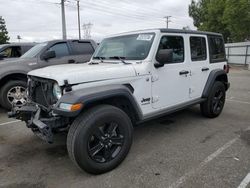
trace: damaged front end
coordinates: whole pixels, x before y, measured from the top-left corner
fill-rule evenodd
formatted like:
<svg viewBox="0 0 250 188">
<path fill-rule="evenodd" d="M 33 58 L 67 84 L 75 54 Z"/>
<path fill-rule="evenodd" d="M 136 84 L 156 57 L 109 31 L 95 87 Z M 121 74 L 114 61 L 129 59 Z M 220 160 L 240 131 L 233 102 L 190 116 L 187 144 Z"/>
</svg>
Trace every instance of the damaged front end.
<svg viewBox="0 0 250 188">
<path fill-rule="evenodd" d="M 38 136 L 42 139 L 49 143 L 53 143 L 53 135 L 57 132 L 66 131 L 71 119 L 67 118 L 69 117 L 65 117 L 55 114 L 53 111 L 55 105 L 58 100 L 53 95 L 53 81 L 34 77 L 29 79 L 28 86 L 28 103 L 21 107 L 13 107 L 11 112 L 7 113 L 10 118 L 15 118 L 25 122 L 28 128 L 29 128 Z"/>
</svg>

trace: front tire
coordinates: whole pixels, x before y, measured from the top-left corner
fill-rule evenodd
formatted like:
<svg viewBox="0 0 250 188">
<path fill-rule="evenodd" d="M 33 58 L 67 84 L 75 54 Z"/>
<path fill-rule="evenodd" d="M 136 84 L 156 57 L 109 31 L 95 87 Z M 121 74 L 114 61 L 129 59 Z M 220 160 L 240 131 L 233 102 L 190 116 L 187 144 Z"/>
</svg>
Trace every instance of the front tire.
<svg viewBox="0 0 250 188">
<path fill-rule="evenodd" d="M 19 80 L 10 80 L 12 81 L 8 81 L 0 90 L 0 102 L 1 106 L 8 110 L 10 110 L 14 104 L 15 107 L 16 106 L 22 106 L 26 103 L 27 97 L 26 92 L 27 84 L 25 81 Z"/>
<path fill-rule="evenodd" d="M 132 142 L 133 129 L 132 124 L 130 119 L 126 113 L 120 109 L 113 106 L 107 105 L 101 105 L 90 109 L 86 112 L 82 113 L 73 123 L 70 128 L 67 139 L 67 147 L 69 155 L 72 161 L 81 169 L 93 174 L 99 174 L 107 172 L 115 168 L 124 160 L 128 153 L 130 149 Z"/>
<path fill-rule="evenodd" d="M 216 81 L 213 86 L 208 97 L 207 101 L 206 101 L 200 105 L 201 113 L 205 116 L 210 118 L 214 118 L 219 116 L 221 113 L 223 109 L 225 102 L 226 95 L 225 86 L 222 82 L 218 81 Z"/>
</svg>

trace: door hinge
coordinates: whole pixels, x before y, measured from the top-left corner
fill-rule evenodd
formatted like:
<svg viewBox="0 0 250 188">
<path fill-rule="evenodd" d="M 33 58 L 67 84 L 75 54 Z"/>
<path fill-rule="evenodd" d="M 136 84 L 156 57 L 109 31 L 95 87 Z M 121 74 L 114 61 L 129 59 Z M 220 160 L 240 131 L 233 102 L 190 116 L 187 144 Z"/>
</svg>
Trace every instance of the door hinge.
<svg viewBox="0 0 250 188">
<path fill-rule="evenodd" d="M 189 89 L 189 94 L 192 94 L 194 91 L 194 89 L 190 88 Z"/>
<path fill-rule="evenodd" d="M 152 75 L 151 77 L 151 81 L 154 82 L 158 80 L 159 80 L 159 76 L 157 75 Z"/>
<path fill-rule="evenodd" d="M 159 96 L 156 96 L 152 97 L 152 103 L 155 103 L 159 101 Z"/>
</svg>

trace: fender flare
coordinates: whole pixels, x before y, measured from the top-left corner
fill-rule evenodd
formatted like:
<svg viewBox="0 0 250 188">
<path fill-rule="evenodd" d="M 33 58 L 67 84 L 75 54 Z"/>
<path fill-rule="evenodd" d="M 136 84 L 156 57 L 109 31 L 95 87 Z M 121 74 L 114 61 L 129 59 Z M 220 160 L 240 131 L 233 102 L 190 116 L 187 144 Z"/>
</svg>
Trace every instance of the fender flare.
<svg viewBox="0 0 250 188">
<path fill-rule="evenodd" d="M 212 71 L 211 71 L 208 78 L 202 94 L 202 98 L 207 98 L 209 95 L 209 93 L 212 88 L 214 83 L 219 76 L 225 76 L 226 80 L 225 78 L 224 84 L 226 85 L 226 91 L 229 87 L 229 86 L 227 74 L 224 70 L 220 69 L 216 69 Z"/>
<path fill-rule="evenodd" d="M 131 104 L 133 109 L 134 109 L 136 114 L 135 114 L 137 118 L 141 119 L 142 117 L 142 112 L 140 108 L 133 95 L 133 91 L 131 91 L 131 89 L 125 85 L 109 85 L 107 86 L 103 86 L 90 88 L 86 88 L 74 91 L 64 94 L 61 98 L 57 103 L 55 109 L 54 107 L 54 112 L 59 115 L 71 117 L 77 116 L 81 111 L 82 109 L 76 112 L 68 112 L 63 110 L 59 108 L 60 103 L 65 103 L 72 104 L 83 103 L 83 108 L 89 104 L 103 100 L 107 99 L 111 99 L 115 97 L 123 97 L 130 101 Z"/>
</svg>

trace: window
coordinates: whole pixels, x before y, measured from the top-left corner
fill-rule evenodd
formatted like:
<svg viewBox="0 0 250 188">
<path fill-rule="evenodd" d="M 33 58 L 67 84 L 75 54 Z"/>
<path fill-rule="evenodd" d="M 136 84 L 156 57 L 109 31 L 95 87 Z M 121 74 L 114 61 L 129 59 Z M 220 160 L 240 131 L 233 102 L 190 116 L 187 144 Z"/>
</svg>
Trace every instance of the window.
<svg viewBox="0 0 250 188">
<path fill-rule="evenodd" d="M 14 47 L 9 47 L 4 50 L 1 52 L 4 56 L 8 58 L 15 57 L 20 57 L 21 55 L 21 47 L 19 46 L 12 46 Z"/>
<path fill-rule="evenodd" d="M 223 37 L 213 36 L 209 36 L 209 40 L 210 58 L 212 60 L 210 60 L 212 63 L 217 62 L 221 62 L 226 60 L 224 44 L 224 42 L 222 38 Z"/>
<path fill-rule="evenodd" d="M 137 34 L 127 35 L 115 37 L 104 39 L 96 51 L 94 57 L 92 58 L 96 58 L 100 57 L 104 58 L 109 59 L 116 56 L 122 57 L 123 59 L 130 60 L 141 60 L 146 59 L 148 55 L 154 40 L 155 34 L 153 33 L 140 33 L 142 34 Z"/>
<path fill-rule="evenodd" d="M 203 37 L 190 37 L 190 42 L 191 56 L 191 60 L 194 61 L 200 61 L 205 60 L 207 59 L 206 42 L 205 38 Z"/>
<path fill-rule="evenodd" d="M 49 49 L 48 51 L 55 51 L 57 59 L 59 57 L 69 56 L 67 55 L 69 55 L 69 51 L 66 43 L 58 43 L 56 44 Z"/>
<path fill-rule="evenodd" d="M 48 44 L 46 41 L 45 43 L 41 43 L 36 45 L 29 50 L 23 55 L 22 54 L 21 58 L 33 58 L 38 56 L 38 55 Z"/>
<path fill-rule="evenodd" d="M 173 53 L 172 58 L 172 62 L 167 62 L 170 63 L 179 63 L 184 62 L 184 42 L 183 37 L 179 36 L 163 36 L 161 39 L 158 50 L 164 49 L 168 49 L 172 50 Z"/>
<path fill-rule="evenodd" d="M 77 55 L 90 55 L 94 53 L 94 50 L 91 44 L 92 43 L 86 42 L 73 41 L 74 54 L 75 53 Z"/>
</svg>

